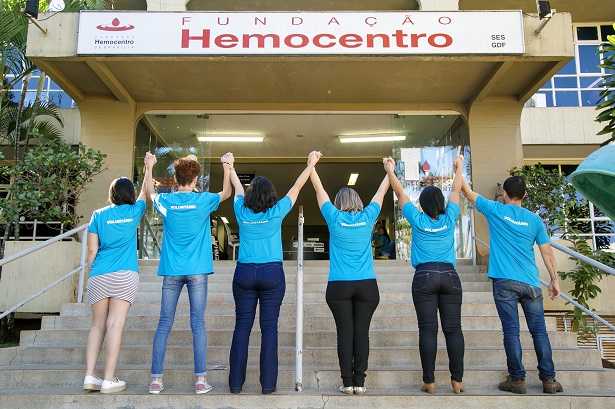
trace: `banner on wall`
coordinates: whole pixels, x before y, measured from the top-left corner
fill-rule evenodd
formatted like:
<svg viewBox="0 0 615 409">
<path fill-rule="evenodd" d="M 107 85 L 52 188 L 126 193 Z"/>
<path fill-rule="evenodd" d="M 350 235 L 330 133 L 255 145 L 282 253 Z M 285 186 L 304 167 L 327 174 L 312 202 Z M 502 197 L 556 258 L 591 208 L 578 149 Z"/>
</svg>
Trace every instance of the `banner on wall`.
<svg viewBox="0 0 615 409">
<path fill-rule="evenodd" d="M 524 54 L 523 18 L 521 11 L 452 11 L 434 12 L 428 11 L 406 12 L 246 12 L 146 12 L 82 11 L 80 15 L 77 53 L 81 55 L 417 55 Z"/>
</svg>

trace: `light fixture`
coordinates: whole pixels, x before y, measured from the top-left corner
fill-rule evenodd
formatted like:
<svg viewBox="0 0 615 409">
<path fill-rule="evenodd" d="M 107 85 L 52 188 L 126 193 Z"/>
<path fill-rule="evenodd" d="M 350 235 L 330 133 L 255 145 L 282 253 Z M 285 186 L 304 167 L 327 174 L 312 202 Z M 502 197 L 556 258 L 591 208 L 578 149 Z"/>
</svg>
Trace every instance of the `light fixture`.
<svg viewBox="0 0 615 409">
<path fill-rule="evenodd" d="M 235 134 L 220 134 L 218 135 L 209 135 L 197 136 L 197 139 L 201 142 L 263 142 L 265 136 L 261 134 L 247 134 L 243 135 Z"/>
<path fill-rule="evenodd" d="M 223 216 L 220 217 L 223 222 L 223 223 L 227 224 L 229 223 L 227 218 Z"/>
<path fill-rule="evenodd" d="M 372 135 L 341 135 L 337 137 L 341 143 L 357 143 L 372 142 L 395 141 L 403 141 L 406 139 L 406 135 L 394 134 L 376 134 Z"/>
<path fill-rule="evenodd" d="M 358 173 L 351 173 L 348 182 L 348 186 L 353 186 L 355 185 L 359 175 Z"/>
</svg>

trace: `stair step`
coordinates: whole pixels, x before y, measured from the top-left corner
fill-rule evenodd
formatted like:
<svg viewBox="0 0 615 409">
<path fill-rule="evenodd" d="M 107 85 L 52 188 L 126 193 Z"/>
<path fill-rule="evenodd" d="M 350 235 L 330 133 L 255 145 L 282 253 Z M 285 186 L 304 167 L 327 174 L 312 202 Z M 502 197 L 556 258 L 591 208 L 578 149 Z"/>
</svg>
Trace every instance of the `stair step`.
<svg viewBox="0 0 615 409">
<path fill-rule="evenodd" d="M 46 316 L 42 318 L 41 329 L 89 329 L 91 325 L 91 319 L 85 316 L 81 317 L 61 316 Z M 383 316 L 372 320 L 370 329 L 389 330 L 393 329 L 410 330 L 417 328 L 417 321 L 415 317 L 391 317 Z M 465 316 L 462 319 L 462 328 L 469 330 L 477 330 L 482 329 L 487 330 L 502 329 L 499 317 Z M 331 315 L 320 317 L 305 317 L 303 323 L 304 331 L 319 330 L 335 330 L 335 324 Z M 128 316 L 124 327 L 134 329 L 145 329 L 156 330 L 158 322 L 158 316 Z M 206 314 L 205 320 L 206 329 L 226 329 L 234 327 L 235 315 L 227 315 L 211 316 Z M 282 316 L 279 320 L 279 330 L 290 330 L 295 329 L 296 317 L 286 317 Z M 189 329 L 189 316 L 178 314 L 175 319 L 173 329 Z M 545 317 L 547 330 L 552 331 L 556 329 L 556 317 Z M 524 317 L 520 317 L 521 330 L 528 330 Z M 255 321 L 254 327 L 258 328 L 258 321 Z"/>
<path fill-rule="evenodd" d="M 76 346 L 85 346 L 88 333 L 88 329 L 66 329 L 62 330 L 49 330 L 21 331 L 20 346 L 59 346 L 66 345 L 67 341 Z M 397 330 L 370 330 L 370 346 L 377 347 L 414 346 L 418 345 L 418 329 L 405 331 Z M 502 331 L 474 331 L 464 330 L 465 345 L 469 347 L 488 346 L 501 346 L 503 339 Z M 303 344 L 307 347 L 324 347 L 336 344 L 336 330 L 322 330 L 305 332 Z M 144 330 L 125 329 L 122 342 L 123 346 L 153 344 L 154 331 Z M 553 331 L 548 334 L 553 348 L 577 348 L 577 337 L 575 333 L 559 331 Z M 223 330 L 207 329 L 208 346 L 229 346 L 233 335 L 233 328 Z M 187 345 L 192 344 L 192 334 L 190 330 L 173 329 L 169 336 L 168 341 L 168 346 Z M 279 345 L 285 346 L 295 345 L 296 331 L 278 331 Z M 533 348 L 532 338 L 528 331 L 520 333 L 522 348 Z M 250 338 L 251 345 L 260 345 L 261 330 L 254 329 Z M 438 334 L 438 346 L 445 346 L 444 335 Z"/>
<path fill-rule="evenodd" d="M 80 365 L 85 367 L 85 348 L 81 346 L 45 347 L 20 347 L 4 348 L 0 350 L 0 365 L 24 366 L 57 365 Z M 412 366 L 420 363 L 419 351 L 417 346 L 409 347 L 370 347 L 369 362 L 370 366 Z M 553 359 L 557 366 L 575 366 L 579 369 L 584 368 L 599 367 L 601 363 L 600 356 L 593 351 L 584 349 L 553 349 Z M 503 347 L 482 348 L 466 348 L 464 359 L 465 365 L 474 366 L 499 366 L 507 360 Z M 307 347 L 303 349 L 304 364 L 317 367 L 325 366 L 337 361 L 337 352 L 335 344 L 329 347 L 313 348 Z M 118 361 L 118 365 L 137 365 L 151 362 L 152 345 L 148 344 L 139 346 L 123 346 Z M 191 344 L 180 346 L 168 346 L 165 358 L 165 365 L 184 365 L 190 367 L 193 363 L 194 354 Z M 207 350 L 207 359 L 212 365 L 228 365 L 229 351 L 228 346 L 209 346 Z M 279 365 L 293 365 L 295 361 L 295 350 L 293 346 L 279 347 Z M 526 366 L 534 368 L 537 364 L 536 356 L 533 349 L 526 349 L 522 355 Z M 446 348 L 438 348 L 436 365 L 444 366 L 449 363 Z M 248 364 L 258 365 L 259 361 L 260 347 L 250 347 Z M 99 365 L 103 364 L 104 352 L 99 360 Z"/>
</svg>

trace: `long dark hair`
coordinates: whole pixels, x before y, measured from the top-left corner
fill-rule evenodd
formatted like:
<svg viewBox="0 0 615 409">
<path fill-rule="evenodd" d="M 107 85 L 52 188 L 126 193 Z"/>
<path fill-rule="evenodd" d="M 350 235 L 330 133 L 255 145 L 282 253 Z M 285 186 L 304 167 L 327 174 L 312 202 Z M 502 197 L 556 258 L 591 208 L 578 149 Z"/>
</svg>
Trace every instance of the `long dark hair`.
<svg viewBox="0 0 615 409">
<path fill-rule="evenodd" d="M 244 201 L 244 206 L 256 213 L 263 213 L 273 206 L 277 203 L 276 191 L 270 180 L 265 177 L 258 176 L 253 179 L 245 192 Z"/>
<path fill-rule="evenodd" d="M 124 177 L 120 177 L 112 181 L 109 190 L 108 202 L 117 205 L 129 204 L 131 205 L 135 203 L 136 201 L 135 189 L 133 183 L 128 178 Z"/>
<path fill-rule="evenodd" d="M 421 193 L 419 197 L 419 203 L 424 213 L 433 219 L 437 219 L 439 215 L 445 213 L 445 202 L 444 197 L 441 190 L 437 187 L 433 186 L 427 186 Z"/>
<path fill-rule="evenodd" d="M 378 229 L 382 229 L 384 232 L 385 233 L 381 236 L 385 236 L 389 242 L 391 241 L 386 228 L 383 226 L 382 226 Z"/>
</svg>

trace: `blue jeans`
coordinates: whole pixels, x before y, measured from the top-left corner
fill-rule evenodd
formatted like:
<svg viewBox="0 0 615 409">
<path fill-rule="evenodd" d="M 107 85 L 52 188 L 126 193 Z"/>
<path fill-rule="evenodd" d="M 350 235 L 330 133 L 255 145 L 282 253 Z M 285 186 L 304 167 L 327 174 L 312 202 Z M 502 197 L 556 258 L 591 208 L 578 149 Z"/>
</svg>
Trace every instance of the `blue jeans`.
<svg viewBox="0 0 615 409">
<path fill-rule="evenodd" d="M 177 304 L 184 285 L 187 285 L 190 307 L 190 323 L 193 339 L 194 361 L 194 371 L 195 377 L 206 376 L 206 357 L 207 339 L 204 319 L 207 297 L 208 274 L 196 274 L 181 276 L 165 276 L 163 281 L 161 306 L 159 322 L 154 338 L 152 355 L 151 378 L 159 378 L 163 377 L 163 367 L 168 337 L 174 322 Z"/>
<path fill-rule="evenodd" d="M 437 262 L 430 262 L 417 265 L 412 284 L 412 291 L 413 301 L 417 315 L 419 331 L 419 347 L 424 383 L 435 383 L 435 367 L 437 351 L 438 319 L 437 315 L 439 310 L 441 324 L 446 343 L 451 379 L 461 383 L 464 372 L 464 358 L 465 344 L 461 324 L 462 288 L 459 277 L 453 265 L 449 263 Z"/>
<path fill-rule="evenodd" d="M 260 372 L 260 381 L 263 393 L 272 393 L 276 388 L 278 373 L 278 321 L 280 310 L 286 287 L 284 272 L 282 262 L 272 262 L 259 264 L 237 263 L 233 280 L 233 294 L 235 302 L 236 321 L 230 353 L 229 387 L 232 392 L 240 392 L 245 381 L 248 353 L 249 339 L 255 317 L 257 303 L 260 303 L 259 321 L 261 332 Z"/>
<path fill-rule="evenodd" d="M 540 379 L 555 379 L 555 373 L 550 343 L 546 328 L 544 316 L 543 299 L 541 289 L 521 282 L 505 279 L 493 279 L 493 294 L 496 306 L 502 325 L 504 336 L 504 346 L 506 351 L 508 372 L 513 380 L 524 379 L 526 374 L 522 361 L 522 350 L 519 335 L 520 329 L 518 309 L 518 303 L 520 303 L 524 313 L 528 327 L 532 337 L 537 358 L 539 375 Z"/>
</svg>

